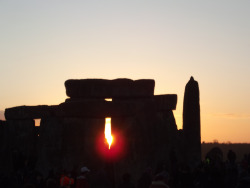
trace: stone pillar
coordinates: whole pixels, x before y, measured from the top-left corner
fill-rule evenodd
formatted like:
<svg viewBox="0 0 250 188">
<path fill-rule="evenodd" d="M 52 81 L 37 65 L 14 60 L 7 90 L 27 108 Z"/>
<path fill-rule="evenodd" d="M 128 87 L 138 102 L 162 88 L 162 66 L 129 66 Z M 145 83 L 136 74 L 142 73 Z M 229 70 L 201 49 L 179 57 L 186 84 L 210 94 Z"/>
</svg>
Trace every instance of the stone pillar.
<svg viewBox="0 0 250 188">
<path fill-rule="evenodd" d="M 1 162 L 0 166 L 4 171 L 4 173 L 16 172 L 18 170 L 22 170 L 27 164 L 29 168 L 34 168 L 34 166 L 36 158 L 36 150 L 35 152 L 36 142 L 35 125 L 34 120 L 8 120 L 1 125 L 1 131 L 3 131 L 1 140 L 3 141 L 1 145 L 1 153 L 4 155 L 1 155 Z"/>
<path fill-rule="evenodd" d="M 184 149 L 186 154 L 186 158 L 185 160 L 190 167 L 192 168 L 199 164 L 201 159 L 201 148 L 200 127 L 200 114 L 199 93 L 199 89 L 198 82 L 193 79 L 195 78 L 191 77 L 188 83 L 186 84 L 184 96 L 183 113 L 183 128 L 185 143 Z"/>
</svg>

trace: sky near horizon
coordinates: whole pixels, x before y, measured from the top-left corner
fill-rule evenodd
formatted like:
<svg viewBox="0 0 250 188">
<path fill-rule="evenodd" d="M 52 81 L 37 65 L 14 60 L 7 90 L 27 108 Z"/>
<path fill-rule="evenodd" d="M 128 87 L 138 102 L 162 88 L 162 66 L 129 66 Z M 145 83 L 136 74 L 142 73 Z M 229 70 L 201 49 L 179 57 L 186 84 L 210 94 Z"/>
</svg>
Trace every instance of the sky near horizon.
<svg viewBox="0 0 250 188">
<path fill-rule="evenodd" d="M 53 105 L 61 103 L 67 98 L 64 85 L 65 80 L 70 79 L 100 78 L 107 79 L 123 78 L 138 79 L 155 79 L 155 94 L 178 94 L 177 108 L 174 112 L 178 128 L 182 129 L 182 113 L 184 89 L 191 76 L 199 83 L 200 91 L 201 121 L 201 140 L 207 142 L 217 141 L 222 142 L 250 142 L 250 55 L 249 51 L 250 47 L 250 1 L 216 0 L 205 1 L 191 0 L 187 1 L 153 0 L 128 0 L 124 1 L 110 0 L 103 1 L 89 0 L 82 1 L 56 0 L 35 1 L 31 0 L 9 0 L 0 2 L 0 21 L 1 25 L 0 34 L 0 110 L 11 107 L 23 105 Z"/>
</svg>

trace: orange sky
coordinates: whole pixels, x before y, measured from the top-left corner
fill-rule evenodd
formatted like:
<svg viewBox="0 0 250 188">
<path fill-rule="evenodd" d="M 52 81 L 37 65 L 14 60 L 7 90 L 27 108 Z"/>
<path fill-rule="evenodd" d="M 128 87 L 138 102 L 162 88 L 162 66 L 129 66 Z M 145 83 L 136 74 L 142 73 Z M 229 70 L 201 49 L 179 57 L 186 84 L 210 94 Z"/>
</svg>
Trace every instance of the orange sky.
<svg viewBox="0 0 250 188">
<path fill-rule="evenodd" d="M 202 141 L 210 142 L 216 139 L 220 142 L 250 142 L 250 102 L 249 98 L 250 94 L 250 61 L 249 52 L 250 40 L 249 36 L 250 30 L 250 1 L 207 1 L 165 1 L 159 0 L 151 1 L 133 0 L 122 1 L 109 0 L 101 2 L 96 0 L 76 1 L 34 1 L 28 0 L 22 1 L 15 0 L 0 2 L 0 19 L 1 23 L 0 38 L 0 88 L 0 111 L 6 108 L 23 105 L 59 104 L 66 99 L 64 81 L 68 79 L 100 78 L 107 79 L 123 78 L 138 79 L 156 79 L 155 94 L 178 94 L 177 110 L 174 112 L 178 128 L 182 128 L 182 105 L 185 86 L 191 76 L 198 81 L 200 88 L 201 122 L 201 131 Z"/>
</svg>

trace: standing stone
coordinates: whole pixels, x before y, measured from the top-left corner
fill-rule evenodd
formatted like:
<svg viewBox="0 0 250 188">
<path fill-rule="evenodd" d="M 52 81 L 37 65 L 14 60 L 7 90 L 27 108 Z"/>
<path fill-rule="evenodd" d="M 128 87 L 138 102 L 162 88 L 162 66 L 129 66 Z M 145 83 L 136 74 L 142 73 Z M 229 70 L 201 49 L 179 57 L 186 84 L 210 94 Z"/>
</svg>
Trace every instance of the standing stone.
<svg viewBox="0 0 250 188">
<path fill-rule="evenodd" d="M 4 123 L 4 124 L 2 128 L 1 128 L 3 132 L 3 138 L 0 138 L 4 141 L 1 145 L 1 152 L 4 154 L 1 156 L 0 167 L 1 165 L 1 170 L 4 169 L 4 172 L 10 173 L 11 171 L 15 171 L 23 169 L 26 163 L 30 169 L 34 167 L 34 163 L 36 156 L 36 143 L 35 124 L 34 120 L 9 120 Z"/>
<path fill-rule="evenodd" d="M 183 115 L 183 127 L 184 135 L 186 142 L 185 144 L 187 144 L 184 148 L 188 150 L 185 153 L 187 154 L 186 158 L 186 162 L 192 167 L 194 167 L 200 162 L 201 158 L 201 148 L 200 127 L 200 114 L 199 93 L 199 89 L 198 82 L 193 79 L 195 78 L 191 77 L 188 83 L 186 84 L 184 96 Z"/>
<path fill-rule="evenodd" d="M 41 122 L 39 132 L 39 138 L 37 144 L 37 148 L 39 159 L 38 157 L 37 165 L 37 169 L 42 173 L 45 175 L 48 175 L 48 170 L 51 169 L 55 169 L 53 170 L 58 171 L 62 170 L 58 167 L 60 167 L 62 163 L 63 138 L 63 129 L 62 120 L 59 118 L 52 117 L 50 118 L 45 118 L 41 119 Z"/>
<path fill-rule="evenodd" d="M 102 179 L 103 172 L 112 173 L 112 180 L 118 181 L 124 173 L 131 172 L 133 179 L 139 179 L 145 168 L 150 167 L 158 172 L 164 168 L 169 169 L 177 169 L 177 164 L 184 162 L 182 156 L 188 159 L 189 164 L 193 164 L 193 160 L 199 163 L 200 157 L 200 127 L 199 94 L 198 83 L 191 78 L 190 82 L 186 86 L 183 118 L 185 131 L 178 131 L 173 112 L 176 108 L 177 100 L 177 95 L 172 94 L 164 95 L 154 95 L 155 80 L 149 79 L 134 80 L 128 79 L 117 79 L 113 80 L 95 79 L 69 80 L 65 81 L 66 93 L 69 98 L 65 102 L 55 106 L 40 105 L 36 106 L 21 106 L 5 109 L 6 121 L 0 121 L 0 172 L 10 172 L 21 170 L 25 167 L 26 161 L 32 162 L 33 166 L 46 177 L 51 168 L 56 172 L 78 170 L 84 165 L 88 166 L 94 179 Z M 108 150 L 104 135 L 105 117 L 112 117 L 112 132 L 114 139 L 112 149 Z M 34 119 L 41 119 L 40 127 L 35 127 Z M 112 101 L 105 101 L 104 98 L 112 98 Z"/>
</svg>

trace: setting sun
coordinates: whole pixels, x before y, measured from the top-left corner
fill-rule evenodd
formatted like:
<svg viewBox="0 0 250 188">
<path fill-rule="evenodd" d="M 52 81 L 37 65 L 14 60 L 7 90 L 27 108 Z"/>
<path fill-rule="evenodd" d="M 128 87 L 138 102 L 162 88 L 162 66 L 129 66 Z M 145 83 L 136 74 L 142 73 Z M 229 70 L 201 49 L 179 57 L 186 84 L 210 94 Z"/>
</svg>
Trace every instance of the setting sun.
<svg viewBox="0 0 250 188">
<path fill-rule="evenodd" d="M 110 149 L 113 139 L 113 137 L 111 133 L 111 118 L 105 118 L 105 130 L 104 134 L 105 132 L 105 137 L 109 146 L 109 150 Z"/>
</svg>

